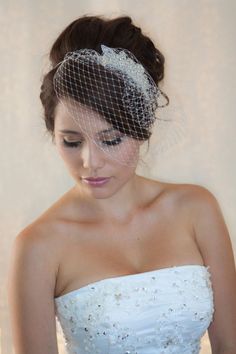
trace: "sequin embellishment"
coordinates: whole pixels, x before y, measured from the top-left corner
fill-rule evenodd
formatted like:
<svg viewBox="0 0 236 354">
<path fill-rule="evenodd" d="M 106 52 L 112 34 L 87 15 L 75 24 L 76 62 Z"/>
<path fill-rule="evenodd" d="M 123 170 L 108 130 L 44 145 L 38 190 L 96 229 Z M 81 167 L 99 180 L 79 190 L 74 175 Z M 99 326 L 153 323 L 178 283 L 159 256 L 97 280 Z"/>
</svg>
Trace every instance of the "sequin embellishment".
<svg viewBox="0 0 236 354">
<path fill-rule="evenodd" d="M 63 330 L 67 354 L 144 354 L 155 353 L 159 354 L 184 353 L 200 354 L 200 340 L 213 319 L 214 307 L 214 301 L 212 287 L 208 267 L 197 265 L 187 265 L 165 268 L 148 272 L 106 279 L 92 283 L 82 288 L 55 298 L 56 310 L 56 315 Z"/>
</svg>

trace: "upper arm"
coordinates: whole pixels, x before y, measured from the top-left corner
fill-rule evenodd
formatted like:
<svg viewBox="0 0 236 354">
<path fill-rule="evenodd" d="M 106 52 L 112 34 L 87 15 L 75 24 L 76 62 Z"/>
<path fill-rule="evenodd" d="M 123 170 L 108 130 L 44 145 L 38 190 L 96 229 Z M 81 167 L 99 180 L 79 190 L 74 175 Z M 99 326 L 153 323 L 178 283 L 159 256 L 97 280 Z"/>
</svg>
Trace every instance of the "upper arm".
<svg viewBox="0 0 236 354">
<path fill-rule="evenodd" d="M 214 195 L 205 188 L 199 186 L 195 188 L 194 207 L 194 226 L 195 236 L 205 264 L 208 265 L 211 276 L 214 300 L 214 307 L 215 309 L 213 319 L 208 329 L 209 337 L 214 354 L 219 352 L 225 348 L 231 348 L 236 351 L 236 277 L 235 264 L 231 240 L 218 202 Z"/>
<path fill-rule="evenodd" d="M 11 251 L 7 290 L 11 325 L 14 347 L 16 354 L 58 354 L 56 331 L 56 324 L 54 302 L 54 292 L 56 277 L 56 269 L 50 249 L 43 239 L 32 234 L 32 230 L 18 234 L 13 243 Z"/>
</svg>

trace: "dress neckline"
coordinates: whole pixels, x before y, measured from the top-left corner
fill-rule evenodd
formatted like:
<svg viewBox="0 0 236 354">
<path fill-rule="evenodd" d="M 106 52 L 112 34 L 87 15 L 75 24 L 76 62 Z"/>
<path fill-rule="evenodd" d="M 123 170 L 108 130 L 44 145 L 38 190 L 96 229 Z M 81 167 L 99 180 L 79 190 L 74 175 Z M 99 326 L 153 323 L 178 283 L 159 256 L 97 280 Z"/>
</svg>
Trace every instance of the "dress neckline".
<svg viewBox="0 0 236 354">
<path fill-rule="evenodd" d="M 168 267 L 161 268 L 143 272 L 131 274 L 123 275 L 101 279 L 94 282 L 92 282 L 82 287 L 78 288 L 59 296 L 55 297 L 54 298 L 55 301 L 75 294 L 87 288 L 96 284 L 105 282 L 111 280 L 118 280 L 124 278 L 126 278 L 135 277 L 135 278 L 154 273 L 167 271 L 171 269 L 179 269 L 179 270 L 183 269 L 187 267 L 199 267 L 199 269 L 204 269 L 208 271 L 209 266 L 202 265 L 198 264 L 189 264 L 185 265 L 179 265 Z"/>
</svg>

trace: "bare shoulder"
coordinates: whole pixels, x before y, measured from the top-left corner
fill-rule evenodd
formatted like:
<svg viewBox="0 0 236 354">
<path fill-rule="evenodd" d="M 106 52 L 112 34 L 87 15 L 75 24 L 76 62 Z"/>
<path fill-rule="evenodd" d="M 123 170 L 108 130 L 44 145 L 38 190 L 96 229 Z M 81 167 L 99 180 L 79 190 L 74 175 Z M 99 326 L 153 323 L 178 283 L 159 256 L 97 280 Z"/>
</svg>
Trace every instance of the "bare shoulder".
<svg viewBox="0 0 236 354">
<path fill-rule="evenodd" d="M 227 230 L 223 215 L 219 202 L 214 194 L 210 190 L 203 186 L 194 184 L 180 184 L 176 190 L 177 198 L 179 206 L 185 207 L 189 211 L 189 215 L 191 218 L 196 238 L 196 239 L 200 245 L 201 240 L 204 236 L 204 239 L 211 237 L 213 239 L 212 234 L 221 228 L 221 230 L 225 232 Z M 205 232 L 203 237 L 203 229 Z"/>
<path fill-rule="evenodd" d="M 32 268 L 37 268 L 42 260 L 47 267 L 48 272 L 47 273 L 48 277 L 50 273 L 50 280 L 52 288 L 54 287 L 58 270 L 59 264 L 59 256 L 60 246 L 58 241 L 60 238 L 55 235 L 60 233 L 61 229 L 58 224 L 59 223 L 43 219 L 38 219 L 40 220 L 36 220 L 24 228 L 15 238 L 12 245 L 12 256 L 19 259 L 19 261 L 25 262 L 29 262 Z"/>
<path fill-rule="evenodd" d="M 216 206 L 217 202 L 217 200 L 213 193 L 210 190 L 203 186 L 195 184 L 181 184 L 177 186 L 178 195 L 180 198 L 179 202 L 180 201 L 184 202 L 182 203 L 187 203 L 188 207 L 192 206 L 193 210 L 195 208 L 197 209 L 203 205 L 211 204 Z"/>
<path fill-rule="evenodd" d="M 73 194 L 70 189 L 51 205 L 31 223 L 26 226 L 17 236 L 14 241 L 14 246 L 27 250 L 35 254 L 36 257 L 43 257 L 54 274 L 55 280 L 57 276 L 61 258 L 65 251 L 65 246 L 69 244 L 69 236 L 76 233 L 78 239 L 79 215 L 79 209 L 73 198 Z"/>
<path fill-rule="evenodd" d="M 66 224 L 63 218 L 63 203 L 59 200 L 51 206 L 41 215 L 19 232 L 19 234 L 14 238 L 12 250 L 16 253 L 21 253 L 22 256 L 32 257 L 32 259 L 43 259 L 48 268 L 51 272 L 52 280 L 55 282 L 59 265 L 60 254 L 62 247 L 63 236 L 66 234 Z M 34 265 L 37 266 L 37 261 Z"/>
<path fill-rule="evenodd" d="M 16 238 L 16 242 L 23 242 L 33 244 L 39 244 L 46 249 L 53 250 L 55 251 L 50 254 L 53 256 L 59 246 L 59 243 L 65 233 L 67 229 L 67 224 L 66 222 L 72 210 L 70 201 L 69 196 L 70 190 L 64 194 L 57 200 L 51 205 L 40 215 L 23 229 Z"/>
<path fill-rule="evenodd" d="M 203 186 L 195 184 L 168 184 L 167 189 L 167 194 L 173 203 L 173 208 L 184 212 L 181 214 L 188 218 L 189 222 L 191 222 L 197 244 L 201 247 L 201 238 L 211 237 L 212 233 L 221 227 L 225 230 L 226 226 L 224 220 L 220 205 L 215 195 L 207 188 Z M 202 229 L 200 233 L 200 224 L 205 231 L 204 236 L 203 235 Z"/>
<path fill-rule="evenodd" d="M 224 351 L 235 352 L 236 348 L 236 339 L 235 335 L 236 331 L 236 272 L 233 248 L 228 228 L 226 224 L 222 209 L 218 200 L 214 194 L 207 188 L 199 185 L 189 184 L 183 184 L 177 185 L 171 184 L 167 185 L 167 189 L 170 193 L 171 198 L 176 200 L 178 205 L 186 210 L 192 225 L 195 239 L 202 256 L 205 265 L 209 267 L 210 272 L 214 303 L 214 314 L 213 319 L 208 329 L 212 352 Z"/>
<path fill-rule="evenodd" d="M 214 316 L 208 330 L 211 345 L 213 352 L 218 352 L 219 348 L 226 350 L 236 349 L 236 341 L 235 337 L 236 327 L 236 275 L 234 255 L 231 239 L 229 233 L 223 214 L 222 209 L 217 199 L 213 193 L 205 187 L 197 185 L 180 185 L 177 189 L 180 202 L 180 205 L 185 205 L 189 211 L 189 215 L 192 224 L 196 242 L 201 253 L 205 265 L 209 267 L 214 298 Z"/>
<path fill-rule="evenodd" d="M 166 203 L 172 203 L 173 208 L 184 209 L 190 212 L 196 212 L 199 207 L 201 208 L 201 205 L 207 203 L 217 203 L 217 201 L 213 194 L 207 188 L 200 185 L 187 183 L 168 183 L 164 182 L 166 183 L 161 183 L 161 191 L 160 195 L 164 197 Z"/>
<path fill-rule="evenodd" d="M 58 224 L 42 218 L 30 224 L 18 234 L 14 240 L 11 250 L 8 274 L 7 292 L 10 311 L 10 316 L 13 334 L 14 345 L 17 351 L 26 354 L 34 352 L 41 353 L 58 353 L 57 346 L 54 297 L 58 268 L 58 253 L 60 249 L 59 244 L 55 236 L 56 232 L 60 232 Z"/>
<path fill-rule="evenodd" d="M 171 193 L 177 197 L 180 198 L 179 201 L 182 200 L 183 202 L 192 201 L 192 202 L 197 199 L 202 199 L 200 198 L 208 195 L 209 196 L 213 196 L 213 194 L 205 187 L 200 185 L 188 183 L 165 183 L 167 182 L 163 183 L 164 189 L 164 191 Z"/>
</svg>

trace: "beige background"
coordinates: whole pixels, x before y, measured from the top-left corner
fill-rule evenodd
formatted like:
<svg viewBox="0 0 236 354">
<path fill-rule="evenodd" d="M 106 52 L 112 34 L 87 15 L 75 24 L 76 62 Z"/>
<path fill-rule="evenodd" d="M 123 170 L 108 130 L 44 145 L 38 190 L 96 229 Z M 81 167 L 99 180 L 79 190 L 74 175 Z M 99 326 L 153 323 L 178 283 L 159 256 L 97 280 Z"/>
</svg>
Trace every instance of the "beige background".
<svg viewBox="0 0 236 354">
<path fill-rule="evenodd" d="M 0 109 L 1 124 L 0 135 L 0 168 L 1 182 L 0 189 L 1 211 L 0 264 L 0 354 L 13 354 L 12 342 L 9 323 L 6 294 L 6 277 L 11 243 L 20 230 L 33 220 L 74 184 L 46 134 L 41 117 L 42 113 L 39 98 L 40 79 L 44 69 L 47 65 L 46 56 L 52 42 L 63 28 L 78 16 L 85 14 L 104 14 L 111 17 L 127 13 L 152 37 L 166 56 L 166 79 L 163 87 L 167 93 L 177 94 L 179 103 L 178 114 L 186 119 L 187 132 L 178 145 L 156 158 L 154 150 L 148 158 L 149 168 L 139 170 L 145 175 L 169 181 L 201 184 L 210 189 L 219 200 L 230 232 L 234 248 L 236 251 L 236 222 L 235 215 L 236 197 L 235 130 L 236 53 L 235 38 L 236 24 L 235 20 L 236 4 L 235 0 L 98 0 L 94 1 L 64 0 L 10 0 L 1 0 L 0 5 L 1 80 Z M 202 342 L 202 353 L 211 353 L 206 334 Z M 58 326 L 58 336 L 61 354 L 63 341 Z"/>
</svg>

